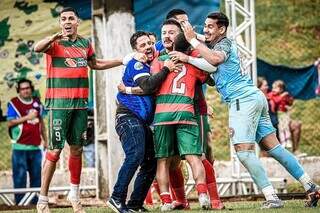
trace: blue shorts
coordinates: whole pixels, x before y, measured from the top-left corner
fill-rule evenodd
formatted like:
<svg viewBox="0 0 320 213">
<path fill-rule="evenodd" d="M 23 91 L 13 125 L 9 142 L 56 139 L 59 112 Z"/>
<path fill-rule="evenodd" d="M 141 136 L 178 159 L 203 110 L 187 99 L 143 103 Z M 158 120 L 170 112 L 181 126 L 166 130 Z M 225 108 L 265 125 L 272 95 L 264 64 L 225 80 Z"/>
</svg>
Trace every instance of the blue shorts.
<svg viewBox="0 0 320 213">
<path fill-rule="evenodd" d="M 229 130 L 230 138 L 233 144 L 246 143 L 251 143 L 260 142 L 262 138 L 270 134 L 275 132 L 275 128 L 272 125 L 268 110 L 268 103 L 264 95 L 261 91 L 257 91 L 257 92 L 246 97 L 238 99 L 232 100 L 229 104 Z"/>
</svg>

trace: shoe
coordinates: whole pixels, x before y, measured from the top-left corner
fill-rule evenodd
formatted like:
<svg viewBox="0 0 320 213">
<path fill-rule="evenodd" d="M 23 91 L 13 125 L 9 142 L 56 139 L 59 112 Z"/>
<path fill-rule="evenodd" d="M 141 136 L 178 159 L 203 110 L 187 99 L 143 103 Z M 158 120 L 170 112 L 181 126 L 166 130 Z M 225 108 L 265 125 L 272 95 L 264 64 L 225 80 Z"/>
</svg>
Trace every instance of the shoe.
<svg viewBox="0 0 320 213">
<path fill-rule="evenodd" d="M 119 201 L 116 200 L 112 198 L 110 198 L 107 202 L 107 206 L 113 210 L 114 212 L 119 213 L 127 213 L 129 212 L 126 206 Z"/>
<path fill-rule="evenodd" d="M 210 208 L 210 201 L 208 195 L 205 193 L 201 193 L 200 195 L 199 193 L 198 201 L 199 199 L 200 207 L 205 210 L 211 209 Z"/>
<path fill-rule="evenodd" d="M 131 207 L 128 207 L 128 211 L 131 212 L 149 212 L 148 209 L 147 209 L 142 206 L 140 207 L 135 208 Z"/>
<path fill-rule="evenodd" d="M 173 209 L 176 210 L 190 210 L 190 205 L 188 201 L 182 202 L 177 201 L 173 201 L 172 206 L 173 204 Z"/>
<path fill-rule="evenodd" d="M 312 208 L 317 207 L 318 200 L 320 199 L 320 187 L 315 185 L 312 187 L 307 192 L 307 201 L 305 203 L 305 207 L 310 207 Z"/>
<path fill-rule="evenodd" d="M 264 202 L 263 203 L 261 207 L 261 209 L 265 209 L 278 208 L 283 208 L 284 206 L 283 202 L 279 199 L 277 200 L 268 200 Z"/>
<path fill-rule="evenodd" d="M 170 211 L 172 211 L 174 207 L 172 203 L 163 203 L 165 204 L 161 204 L 160 209 L 161 212 Z"/>
<path fill-rule="evenodd" d="M 36 207 L 37 211 L 37 213 L 50 213 L 50 211 L 48 203 L 37 203 Z"/>
<path fill-rule="evenodd" d="M 212 200 L 211 203 L 211 209 L 217 210 L 221 210 L 226 208 L 225 207 L 223 203 L 222 204 L 221 200 Z"/>
<path fill-rule="evenodd" d="M 73 209 L 73 212 L 76 213 L 85 213 L 85 211 L 83 207 L 82 206 L 80 199 L 73 199 L 68 196 L 67 199 L 71 204 Z"/>
</svg>

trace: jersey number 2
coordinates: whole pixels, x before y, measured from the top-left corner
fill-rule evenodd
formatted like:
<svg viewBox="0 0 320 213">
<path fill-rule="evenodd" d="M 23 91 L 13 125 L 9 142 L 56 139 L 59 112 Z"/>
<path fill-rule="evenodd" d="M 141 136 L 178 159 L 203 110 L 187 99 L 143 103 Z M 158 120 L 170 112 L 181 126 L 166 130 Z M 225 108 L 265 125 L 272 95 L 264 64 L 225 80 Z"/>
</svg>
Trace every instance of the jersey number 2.
<svg viewBox="0 0 320 213">
<path fill-rule="evenodd" d="M 173 80 L 172 93 L 185 94 L 186 84 L 182 82 L 180 83 L 178 83 L 179 80 L 183 78 L 186 74 L 187 73 L 186 71 L 186 67 L 184 66 L 183 65 L 182 70 Z"/>
</svg>

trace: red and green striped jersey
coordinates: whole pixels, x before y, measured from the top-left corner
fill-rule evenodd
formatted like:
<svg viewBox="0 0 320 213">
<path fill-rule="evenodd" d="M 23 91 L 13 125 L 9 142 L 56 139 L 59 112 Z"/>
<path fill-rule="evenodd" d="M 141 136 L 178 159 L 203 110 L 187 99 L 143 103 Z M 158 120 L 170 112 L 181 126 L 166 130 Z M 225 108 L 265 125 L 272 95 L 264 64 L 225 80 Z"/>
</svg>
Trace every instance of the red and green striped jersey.
<svg viewBox="0 0 320 213">
<path fill-rule="evenodd" d="M 190 124 L 197 125 L 195 118 L 194 111 L 194 104 L 195 86 L 197 81 L 204 82 L 206 81 L 208 74 L 201 71 L 197 68 L 189 64 L 185 63 L 183 67 L 181 72 L 173 72 L 169 73 L 166 79 L 162 84 L 158 91 L 156 98 L 156 108 L 155 112 L 154 125 L 186 124 Z M 164 55 L 160 55 L 159 57 L 152 62 L 151 68 L 151 72 L 154 73 L 158 72 L 163 66 L 163 62 L 162 60 L 166 58 Z M 196 51 L 193 51 L 191 55 L 198 55 Z"/>
<path fill-rule="evenodd" d="M 79 35 L 75 41 L 69 41 L 61 40 L 53 42 L 50 47 L 46 52 L 47 66 L 46 96 L 45 105 L 47 109 L 80 109 L 87 108 L 89 89 L 87 61 L 95 57 L 94 51 L 89 40 L 82 37 Z"/>
</svg>

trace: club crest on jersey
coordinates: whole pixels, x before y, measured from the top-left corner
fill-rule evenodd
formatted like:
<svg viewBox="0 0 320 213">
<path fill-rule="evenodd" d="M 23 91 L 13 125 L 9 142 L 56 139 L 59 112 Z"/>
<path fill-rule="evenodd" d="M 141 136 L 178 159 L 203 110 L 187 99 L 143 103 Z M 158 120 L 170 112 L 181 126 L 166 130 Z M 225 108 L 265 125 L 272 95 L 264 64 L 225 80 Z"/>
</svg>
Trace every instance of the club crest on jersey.
<svg viewBox="0 0 320 213">
<path fill-rule="evenodd" d="M 143 69 L 143 64 L 140 62 L 136 62 L 134 65 L 134 69 L 136 70 L 140 70 Z"/>
<path fill-rule="evenodd" d="M 70 58 L 66 58 L 65 61 L 65 65 L 69 67 L 77 67 L 77 61 L 74 59 Z"/>
</svg>

